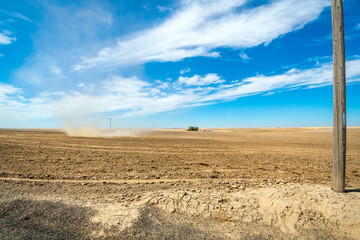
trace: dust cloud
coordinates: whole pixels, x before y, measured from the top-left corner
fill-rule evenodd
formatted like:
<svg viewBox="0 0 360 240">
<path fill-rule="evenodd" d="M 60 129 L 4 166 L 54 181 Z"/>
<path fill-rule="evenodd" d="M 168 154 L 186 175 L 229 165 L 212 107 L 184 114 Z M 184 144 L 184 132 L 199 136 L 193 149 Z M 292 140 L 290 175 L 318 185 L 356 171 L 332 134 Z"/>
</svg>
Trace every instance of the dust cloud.
<svg viewBox="0 0 360 240">
<path fill-rule="evenodd" d="M 133 128 L 112 128 L 110 131 L 110 128 L 103 128 L 104 125 L 109 124 L 108 122 L 109 120 L 100 116 L 84 117 L 85 116 L 80 117 L 70 117 L 62 118 L 63 124 L 63 129 L 66 134 L 71 137 L 137 137 L 142 136 L 146 134 L 151 131 L 147 129 Z"/>
<path fill-rule="evenodd" d="M 83 127 L 75 128 L 71 126 L 64 126 L 64 131 L 68 136 L 73 137 L 137 137 L 145 135 L 150 131 L 146 129 L 116 129 L 108 130 L 100 128 L 90 127 Z"/>
</svg>

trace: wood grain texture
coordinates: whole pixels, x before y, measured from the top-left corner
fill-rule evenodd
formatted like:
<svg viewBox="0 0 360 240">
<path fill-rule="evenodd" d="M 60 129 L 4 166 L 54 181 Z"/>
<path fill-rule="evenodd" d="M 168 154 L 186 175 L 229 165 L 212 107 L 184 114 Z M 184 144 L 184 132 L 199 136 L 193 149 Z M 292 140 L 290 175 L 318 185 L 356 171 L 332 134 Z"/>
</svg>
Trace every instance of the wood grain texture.
<svg viewBox="0 0 360 240">
<path fill-rule="evenodd" d="M 345 52 L 344 33 L 343 10 L 343 5 L 342 0 L 332 0 L 332 17 L 333 39 L 333 75 L 334 79 L 333 86 L 333 106 L 334 110 L 333 117 L 333 161 L 332 184 L 333 190 L 337 192 L 345 192 L 345 176 L 346 154 L 346 86 L 345 63 Z"/>
</svg>

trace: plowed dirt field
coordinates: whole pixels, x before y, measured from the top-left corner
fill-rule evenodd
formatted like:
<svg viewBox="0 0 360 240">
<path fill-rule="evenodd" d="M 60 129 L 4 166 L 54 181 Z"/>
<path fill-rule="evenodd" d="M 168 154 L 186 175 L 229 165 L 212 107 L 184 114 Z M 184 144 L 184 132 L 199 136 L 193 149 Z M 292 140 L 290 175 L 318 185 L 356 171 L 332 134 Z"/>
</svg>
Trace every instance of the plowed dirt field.
<svg viewBox="0 0 360 240">
<path fill-rule="evenodd" d="M 348 128 L 346 179 L 348 192 L 344 194 L 335 193 L 330 189 L 332 160 L 332 128 L 278 128 L 274 129 L 215 129 L 211 131 L 189 132 L 180 129 L 150 131 L 135 137 L 68 137 L 65 133 L 58 131 L 28 130 L 0 130 L 0 239 L 22 239 L 26 238 L 51 239 L 218 239 L 346 239 L 360 239 L 360 128 Z"/>
</svg>

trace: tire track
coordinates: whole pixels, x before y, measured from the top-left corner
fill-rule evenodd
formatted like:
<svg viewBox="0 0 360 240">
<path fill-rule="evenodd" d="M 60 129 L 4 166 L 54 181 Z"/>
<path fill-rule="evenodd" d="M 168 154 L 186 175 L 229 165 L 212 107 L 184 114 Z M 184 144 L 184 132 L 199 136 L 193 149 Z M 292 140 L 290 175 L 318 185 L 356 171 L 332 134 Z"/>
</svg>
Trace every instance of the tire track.
<svg viewBox="0 0 360 240">
<path fill-rule="evenodd" d="M 244 180 L 251 181 L 257 181 L 260 179 L 238 178 L 221 178 L 217 179 L 207 178 L 192 178 L 186 179 L 182 178 L 174 179 L 116 179 L 92 180 L 70 179 L 36 179 L 24 178 L 0 177 L 0 181 L 26 182 L 53 183 L 105 183 L 114 184 L 131 183 L 135 184 L 142 183 L 157 183 L 180 182 L 186 182 L 209 181 L 240 181 Z"/>
</svg>

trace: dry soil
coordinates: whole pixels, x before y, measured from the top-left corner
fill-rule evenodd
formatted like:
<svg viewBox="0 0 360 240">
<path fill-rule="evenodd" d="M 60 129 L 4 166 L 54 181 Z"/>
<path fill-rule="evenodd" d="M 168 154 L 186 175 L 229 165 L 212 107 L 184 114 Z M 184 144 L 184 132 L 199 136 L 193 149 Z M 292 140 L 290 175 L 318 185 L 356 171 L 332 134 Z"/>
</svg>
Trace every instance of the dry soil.
<svg viewBox="0 0 360 240">
<path fill-rule="evenodd" d="M 0 130 L 0 239 L 221 239 L 360 239 L 360 140 L 360 128 L 348 128 L 348 138 L 346 179 L 347 193 L 341 194 L 331 191 L 332 139 L 332 130 L 328 128 L 299 128 L 279 129 L 215 129 L 211 131 L 187 132 L 183 129 L 150 131 L 136 137 L 69 137 L 58 131 L 22 130 Z"/>
</svg>

